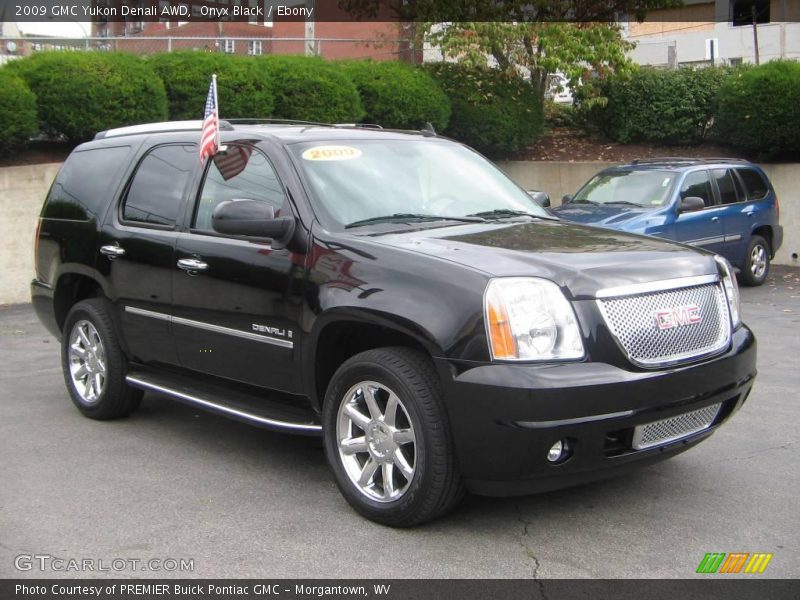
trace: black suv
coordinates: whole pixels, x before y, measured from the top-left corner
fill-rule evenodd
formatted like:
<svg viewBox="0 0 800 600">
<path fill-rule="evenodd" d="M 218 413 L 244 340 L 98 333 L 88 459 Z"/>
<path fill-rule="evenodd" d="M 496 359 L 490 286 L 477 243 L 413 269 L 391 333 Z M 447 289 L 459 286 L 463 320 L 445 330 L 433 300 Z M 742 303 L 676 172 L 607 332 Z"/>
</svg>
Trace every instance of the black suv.
<svg viewBox="0 0 800 600">
<path fill-rule="evenodd" d="M 431 133 L 316 125 L 223 123 L 221 151 L 206 163 L 198 160 L 199 122 L 138 126 L 104 132 L 75 149 L 61 169 L 46 200 L 39 224 L 32 298 L 40 319 L 61 341 L 66 386 L 76 406 L 89 418 L 108 419 L 132 413 L 145 390 L 269 429 L 323 437 L 327 458 L 343 495 L 363 516 L 398 527 L 421 523 L 447 512 L 466 490 L 489 495 L 528 494 L 601 478 L 676 455 L 706 438 L 744 403 L 755 378 L 756 346 L 752 332 L 740 322 L 737 286 L 728 262 L 710 253 L 652 238 L 562 222 L 543 209 L 488 161 L 464 146 Z"/>
</svg>

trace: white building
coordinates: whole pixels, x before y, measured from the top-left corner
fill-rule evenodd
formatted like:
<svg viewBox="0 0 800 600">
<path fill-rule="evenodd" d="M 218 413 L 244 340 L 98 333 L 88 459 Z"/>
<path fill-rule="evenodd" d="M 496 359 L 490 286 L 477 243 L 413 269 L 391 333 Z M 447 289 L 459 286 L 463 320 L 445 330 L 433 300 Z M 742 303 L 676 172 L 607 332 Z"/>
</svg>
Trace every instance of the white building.
<svg viewBox="0 0 800 600">
<path fill-rule="evenodd" d="M 638 44 L 630 55 L 637 64 L 674 68 L 683 65 L 735 64 L 756 62 L 756 34 L 758 42 L 758 59 L 761 63 L 779 59 L 800 60 L 800 0 L 684 0 L 684 7 L 650 12 L 643 23 L 629 22 L 623 24 L 625 38 Z"/>
</svg>

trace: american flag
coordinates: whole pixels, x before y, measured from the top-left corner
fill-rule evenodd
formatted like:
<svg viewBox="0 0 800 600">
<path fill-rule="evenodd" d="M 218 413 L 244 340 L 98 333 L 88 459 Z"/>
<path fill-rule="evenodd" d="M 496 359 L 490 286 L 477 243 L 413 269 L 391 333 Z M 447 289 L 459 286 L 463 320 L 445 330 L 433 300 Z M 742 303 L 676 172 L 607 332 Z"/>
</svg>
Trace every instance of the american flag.
<svg viewBox="0 0 800 600">
<path fill-rule="evenodd" d="M 219 122 L 217 92 L 216 75 L 213 75 L 209 89 L 205 109 L 204 118 L 201 136 L 200 153 L 200 158 L 201 162 L 212 156 L 218 151 L 220 146 L 219 133 Z"/>
</svg>

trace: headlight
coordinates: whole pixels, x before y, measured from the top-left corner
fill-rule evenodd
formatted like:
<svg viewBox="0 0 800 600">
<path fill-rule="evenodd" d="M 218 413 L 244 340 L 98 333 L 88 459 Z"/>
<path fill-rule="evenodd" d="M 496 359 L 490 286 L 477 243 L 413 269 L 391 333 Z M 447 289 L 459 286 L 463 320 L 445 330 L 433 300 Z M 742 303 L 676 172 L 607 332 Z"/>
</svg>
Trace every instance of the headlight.
<svg viewBox="0 0 800 600">
<path fill-rule="evenodd" d="M 573 309 L 558 287 L 551 281 L 535 278 L 514 277 L 493 279 L 488 285 L 484 300 L 484 311 L 492 359 L 525 361 L 544 360 L 579 359 L 585 355 L 579 328 Z"/>
<path fill-rule="evenodd" d="M 715 259 L 718 265 L 724 289 L 727 297 L 733 328 L 737 327 L 741 324 L 740 311 L 740 304 L 738 286 L 731 266 L 727 259 L 719 255 L 715 255 Z"/>
</svg>

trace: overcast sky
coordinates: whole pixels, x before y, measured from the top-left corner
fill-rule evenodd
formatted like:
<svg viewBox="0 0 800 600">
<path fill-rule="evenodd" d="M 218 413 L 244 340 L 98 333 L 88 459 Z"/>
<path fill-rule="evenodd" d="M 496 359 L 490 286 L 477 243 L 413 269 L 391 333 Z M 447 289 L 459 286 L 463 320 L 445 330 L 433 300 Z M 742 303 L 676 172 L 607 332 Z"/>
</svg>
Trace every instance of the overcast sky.
<svg viewBox="0 0 800 600">
<path fill-rule="evenodd" d="M 84 37 L 87 33 L 91 36 L 91 23 L 87 22 L 82 23 L 74 22 L 17 22 L 17 25 L 21 32 L 32 35 L 56 36 L 71 37 Z"/>
</svg>

